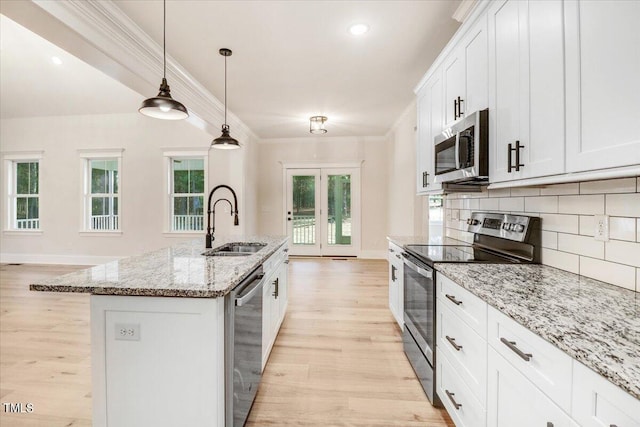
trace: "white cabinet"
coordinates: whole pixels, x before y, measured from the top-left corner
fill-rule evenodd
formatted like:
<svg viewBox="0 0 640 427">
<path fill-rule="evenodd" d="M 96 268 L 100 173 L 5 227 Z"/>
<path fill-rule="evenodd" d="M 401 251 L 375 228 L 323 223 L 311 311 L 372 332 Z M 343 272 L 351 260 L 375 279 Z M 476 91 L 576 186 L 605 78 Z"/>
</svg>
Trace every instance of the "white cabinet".
<svg viewBox="0 0 640 427">
<path fill-rule="evenodd" d="M 564 115 L 564 37 L 563 2 L 559 0 L 539 1 L 501 0 L 492 4 L 488 10 L 489 62 L 489 111 L 490 153 L 490 182 L 499 182 L 564 173 L 565 120 Z"/>
<path fill-rule="evenodd" d="M 288 249 L 284 245 L 266 261 L 263 265 L 265 273 L 265 281 L 263 286 L 262 347 L 262 369 L 265 366 L 285 315 L 288 302 Z"/>
<path fill-rule="evenodd" d="M 494 427 L 536 427 L 545 426 L 550 427 L 579 426 L 521 373 L 491 347 L 488 348 L 488 389 L 487 426 Z"/>
<path fill-rule="evenodd" d="M 640 27 L 637 22 L 640 17 L 640 2 L 636 1 L 565 1 L 567 44 L 566 50 L 567 112 L 567 172 L 573 172 L 640 164 L 640 135 L 636 129 L 640 119 L 640 53 Z"/>
<path fill-rule="evenodd" d="M 416 142 L 417 164 L 417 194 L 424 194 L 442 190 L 442 184 L 433 184 L 434 172 L 434 137 L 443 131 L 443 118 L 442 73 L 438 67 L 417 93 L 417 138 Z"/>
<path fill-rule="evenodd" d="M 615 426 L 622 427 L 640 427 L 640 400 L 636 399 L 579 362 L 574 361 L 573 368 L 573 393 L 572 416 L 582 427 L 590 427 Z"/>
<path fill-rule="evenodd" d="M 448 127 L 466 114 L 487 108 L 488 104 L 487 96 L 488 86 L 487 75 L 488 71 L 487 56 L 487 20 L 486 15 L 482 15 L 474 25 L 465 35 L 460 43 L 444 62 L 443 70 L 444 90 L 444 128 Z"/>
<path fill-rule="evenodd" d="M 404 329 L 403 310 L 404 312 L 404 263 L 401 255 L 402 249 L 398 246 L 392 243 L 389 243 L 388 257 L 389 267 L 389 308 L 401 329 Z"/>
</svg>

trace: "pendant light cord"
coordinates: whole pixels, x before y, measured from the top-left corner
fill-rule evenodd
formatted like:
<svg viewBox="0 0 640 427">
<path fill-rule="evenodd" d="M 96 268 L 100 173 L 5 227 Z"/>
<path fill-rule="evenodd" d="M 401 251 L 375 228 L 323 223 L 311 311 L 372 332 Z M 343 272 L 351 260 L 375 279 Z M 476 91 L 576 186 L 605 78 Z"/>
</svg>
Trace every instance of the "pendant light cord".
<svg viewBox="0 0 640 427">
<path fill-rule="evenodd" d="M 227 56 L 225 56 L 225 102 L 224 100 L 225 106 L 225 118 L 224 120 L 226 126 L 227 124 L 227 80 Z"/>
<path fill-rule="evenodd" d="M 163 78 L 166 78 L 166 0 L 163 0 Z"/>
</svg>

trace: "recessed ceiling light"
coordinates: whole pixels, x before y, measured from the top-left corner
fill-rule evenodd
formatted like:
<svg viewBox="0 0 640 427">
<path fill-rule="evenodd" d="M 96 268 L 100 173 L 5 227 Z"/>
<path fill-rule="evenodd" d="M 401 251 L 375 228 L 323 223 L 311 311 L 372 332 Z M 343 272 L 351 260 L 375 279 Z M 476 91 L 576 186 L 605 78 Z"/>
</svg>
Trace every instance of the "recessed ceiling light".
<svg viewBox="0 0 640 427">
<path fill-rule="evenodd" d="M 62 60 L 58 57 L 57 56 L 53 56 L 51 59 L 54 64 L 56 65 L 60 65 L 62 64 Z"/>
<path fill-rule="evenodd" d="M 365 24 L 359 23 L 361 24 L 355 24 L 350 26 L 349 28 L 349 32 L 353 35 L 361 35 L 369 31 L 369 26 Z"/>
</svg>

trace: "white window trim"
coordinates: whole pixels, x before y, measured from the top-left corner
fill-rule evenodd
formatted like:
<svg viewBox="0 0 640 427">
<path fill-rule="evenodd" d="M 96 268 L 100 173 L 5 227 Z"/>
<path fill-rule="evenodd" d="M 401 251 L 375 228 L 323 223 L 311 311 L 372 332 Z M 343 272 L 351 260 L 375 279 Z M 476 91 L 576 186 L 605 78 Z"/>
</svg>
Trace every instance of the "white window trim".
<svg viewBox="0 0 640 427">
<path fill-rule="evenodd" d="M 4 227 L 3 234 L 8 235 L 38 235 L 43 233 L 41 213 L 42 213 L 40 176 L 43 156 L 44 152 L 42 149 L 37 151 L 26 151 L 6 153 L 2 153 L 2 157 L 5 164 L 6 176 L 6 185 L 2 196 L 6 204 L 6 212 L 7 218 Z M 38 162 L 39 166 L 38 201 L 39 199 L 39 229 L 20 229 L 13 227 L 16 207 L 14 189 L 15 164 L 19 162 Z"/>
<path fill-rule="evenodd" d="M 169 150 L 163 152 L 164 159 L 164 173 L 165 177 L 164 182 L 165 205 L 164 210 L 164 230 L 163 235 L 166 237 L 191 237 L 206 234 L 206 221 L 207 209 L 206 205 L 207 201 L 208 189 L 209 151 L 199 148 Z M 172 172 L 171 164 L 172 160 L 178 158 L 190 159 L 202 157 L 204 161 L 204 224 L 205 230 L 201 231 L 173 231 L 171 222 L 172 210 L 172 190 L 171 186 L 172 180 L 171 172 Z"/>
<path fill-rule="evenodd" d="M 123 181 L 122 160 L 124 149 L 83 149 L 77 151 L 81 160 L 81 207 L 81 221 L 79 234 L 82 236 L 107 236 L 111 237 L 118 236 L 123 234 L 123 218 L 122 187 Z M 90 200 L 91 196 L 89 186 L 89 173 L 88 168 L 91 160 L 107 160 L 110 159 L 117 159 L 118 163 L 119 182 L 118 203 L 118 230 L 98 230 L 90 229 L 89 224 Z"/>
</svg>

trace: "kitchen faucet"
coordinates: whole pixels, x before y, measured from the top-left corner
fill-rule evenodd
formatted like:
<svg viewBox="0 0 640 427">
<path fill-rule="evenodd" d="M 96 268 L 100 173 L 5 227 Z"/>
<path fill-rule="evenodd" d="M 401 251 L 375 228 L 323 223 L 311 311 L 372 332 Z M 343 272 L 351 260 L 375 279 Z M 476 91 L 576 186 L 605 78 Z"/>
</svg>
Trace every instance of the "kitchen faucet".
<svg viewBox="0 0 640 427">
<path fill-rule="evenodd" d="M 231 215 L 234 215 L 234 227 L 239 225 L 238 215 L 237 198 L 236 194 L 232 188 L 223 184 L 215 187 L 210 193 L 208 199 L 207 222 L 207 230 L 205 242 L 205 248 L 211 248 L 214 240 L 215 224 L 215 205 L 219 202 L 223 200 L 229 203 L 231 210 Z M 229 200 L 224 198 L 217 199 L 212 205 L 212 200 L 214 193 L 220 188 L 227 188 L 232 194 L 234 199 L 234 203 L 233 207 Z M 213 227 L 212 224 L 212 216 L 213 218 Z"/>
</svg>

